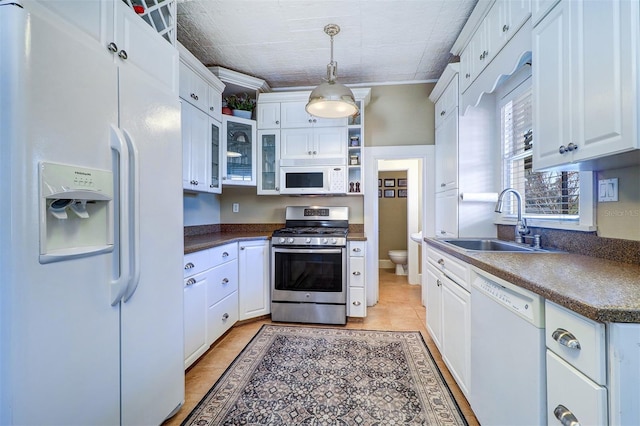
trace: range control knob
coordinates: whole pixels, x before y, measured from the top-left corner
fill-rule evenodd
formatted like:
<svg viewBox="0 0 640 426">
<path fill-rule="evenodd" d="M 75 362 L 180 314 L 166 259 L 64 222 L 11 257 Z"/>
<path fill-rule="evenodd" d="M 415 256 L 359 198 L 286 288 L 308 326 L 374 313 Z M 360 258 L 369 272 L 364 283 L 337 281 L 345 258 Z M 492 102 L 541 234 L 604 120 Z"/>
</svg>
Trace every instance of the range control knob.
<svg viewBox="0 0 640 426">
<path fill-rule="evenodd" d="M 331 241 L 332 244 L 337 244 L 337 240 L 336 238 L 332 238 Z"/>
<path fill-rule="evenodd" d="M 294 243 L 294 238 L 290 237 L 289 239 L 288 237 L 288 243 Z"/>
<path fill-rule="evenodd" d="M 327 244 L 328 243 L 328 239 L 327 238 L 323 238 L 322 242 L 323 244 Z"/>
<path fill-rule="evenodd" d="M 279 239 L 279 243 L 283 243 L 287 240 L 286 239 L 282 237 L 280 238 Z"/>
<path fill-rule="evenodd" d="M 311 243 L 311 238 L 306 238 L 306 243 Z"/>
</svg>

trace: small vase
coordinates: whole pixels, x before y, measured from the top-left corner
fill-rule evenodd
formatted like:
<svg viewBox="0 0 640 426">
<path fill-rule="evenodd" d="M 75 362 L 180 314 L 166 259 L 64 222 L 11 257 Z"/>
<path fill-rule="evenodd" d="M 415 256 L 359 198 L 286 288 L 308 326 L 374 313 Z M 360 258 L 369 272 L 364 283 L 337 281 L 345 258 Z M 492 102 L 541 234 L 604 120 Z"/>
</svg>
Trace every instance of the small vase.
<svg viewBox="0 0 640 426">
<path fill-rule="evenodd" d="M 252 111 L 241 110 L 233 109 L 232 111 L 233 115 L 241 118 L 251 119 L 252 113 Z"/>
</svg>

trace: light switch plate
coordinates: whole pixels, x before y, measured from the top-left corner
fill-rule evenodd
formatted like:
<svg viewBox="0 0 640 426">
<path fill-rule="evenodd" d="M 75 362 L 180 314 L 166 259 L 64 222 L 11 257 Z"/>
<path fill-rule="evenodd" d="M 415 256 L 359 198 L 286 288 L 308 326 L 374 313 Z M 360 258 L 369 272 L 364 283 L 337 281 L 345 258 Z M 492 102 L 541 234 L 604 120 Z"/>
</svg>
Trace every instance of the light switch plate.
<svg viewBox="0 0 640 426">
<path fill-rule="evenodd" d="M 238 213 L 239 211 L 239 203 L 233 203 L 232 206 L 232 212 L 234 213 Z"/>
<path fill-rule="evenodd" d="M 609 179 L 603 179 L 598 181 L 598 202 L 618 202 L 618 178 L 611 178 Z"/>
</svg>

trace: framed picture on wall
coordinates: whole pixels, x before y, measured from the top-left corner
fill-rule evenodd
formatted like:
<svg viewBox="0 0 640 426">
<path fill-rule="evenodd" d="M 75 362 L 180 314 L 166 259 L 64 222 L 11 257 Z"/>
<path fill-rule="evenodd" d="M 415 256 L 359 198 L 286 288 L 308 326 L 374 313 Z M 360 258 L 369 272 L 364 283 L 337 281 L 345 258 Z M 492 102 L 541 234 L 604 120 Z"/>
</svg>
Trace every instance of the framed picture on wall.
<svg viewBox="0 0 640 426">
<path fill-rule="evenodd" d="M 397 186 L 400 187 L 407 187 L 407 179 L 402 178 L 398 178 Z"/>
<path fill-rule="evenodd" d="M 382 187 L 382 179 L 378 179 L 378 187 Z"/>
<path fill-rule="evenodd" d="M 407 189 L 398 189 L 398 197 L 401 198 L 407 198 Z"/>
<path fill-rule="evenodd" d="M 395 190 L 393 189 L 385 189 L 384 192 L 384 197 L 387 198 L 394 198 L 395 196 Z"/>
<path fill-rule="evenodd" d="M 395 187 L 395 179 L 393 178 L 389 179 L 384 179 L 384 187 Z M 385 192 L 385 198 L 386 196 L 386 190 Z"/>
<path fill-rule="evenodd" d="M 381 198 L 382 198 L 382 191 L 380 188 L 378 191 L 378 197 Z"/>
</svg>

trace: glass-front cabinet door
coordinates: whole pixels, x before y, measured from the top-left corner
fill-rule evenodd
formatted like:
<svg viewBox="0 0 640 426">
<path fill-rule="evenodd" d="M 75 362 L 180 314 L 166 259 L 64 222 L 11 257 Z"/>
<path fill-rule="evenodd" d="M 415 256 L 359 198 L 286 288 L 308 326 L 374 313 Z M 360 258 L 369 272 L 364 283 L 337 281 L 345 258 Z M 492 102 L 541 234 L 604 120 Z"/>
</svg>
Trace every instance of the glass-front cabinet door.
<svg viewBox="0 0 640 426">
<path fill-rule="evenodd" d="M 221 155 L 220 142 L 220 132 L 221 124 L 216 120 L 210 118 L 210 146 L 209 179 L 208 192 L 215 193 L 221 193 L 221 168 L 220 159 Z"/>
<path fill-rule="evenodd" d="M 223 160 L 222 181 L 223 185 L 237 185 L 256 186 L 256 125 L 254 120 L 244 119 L 238 117 L 225 115 L 223 118 L 223 132 L 224 136 L 223 143 Z"/>
<path fill-rule="evenodd" d="M 279 195 L 279 170 L 280 148 L 280 129 L 275 130 L 264 130 L 258 131 L 258 141 L 259 145 L 258 154 L 258 181 L 257 194 L 262 195 Z"/>
</svg>

